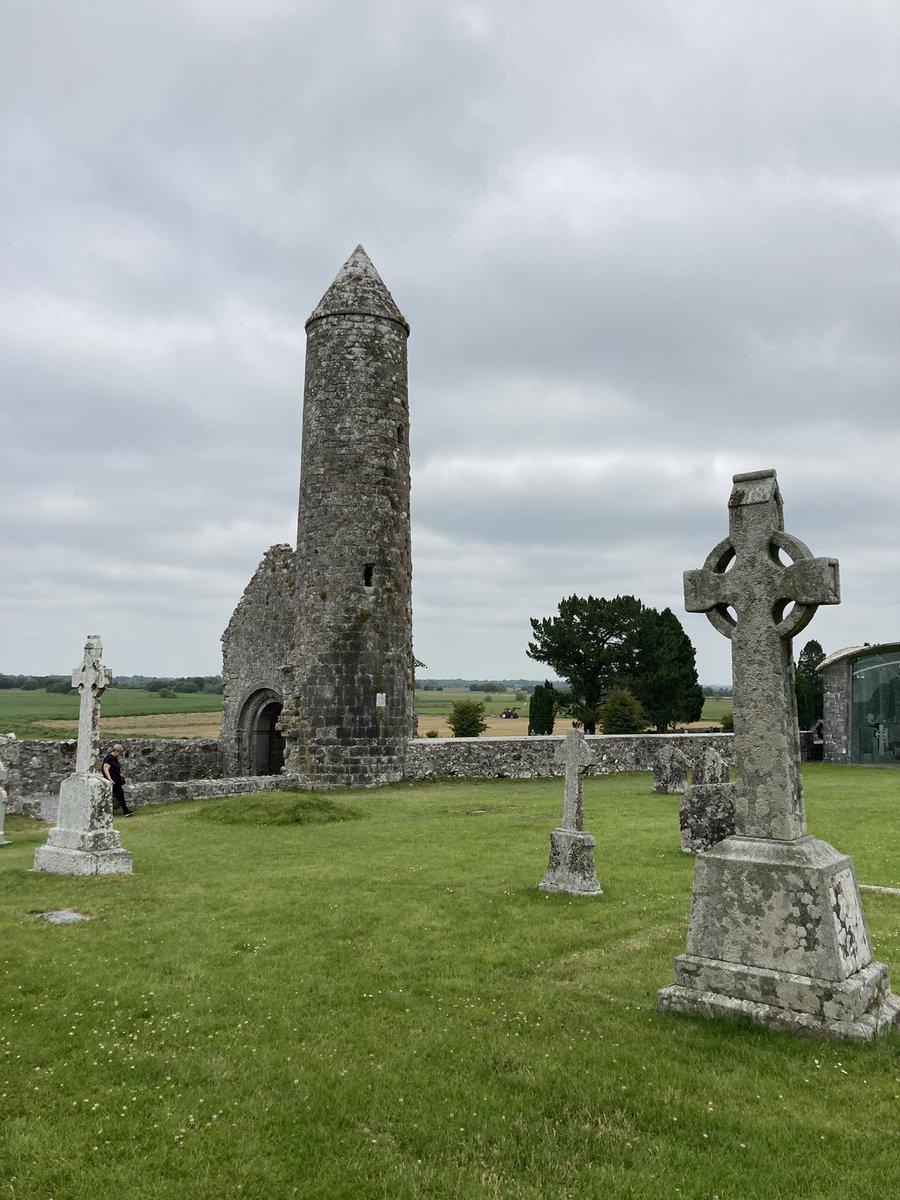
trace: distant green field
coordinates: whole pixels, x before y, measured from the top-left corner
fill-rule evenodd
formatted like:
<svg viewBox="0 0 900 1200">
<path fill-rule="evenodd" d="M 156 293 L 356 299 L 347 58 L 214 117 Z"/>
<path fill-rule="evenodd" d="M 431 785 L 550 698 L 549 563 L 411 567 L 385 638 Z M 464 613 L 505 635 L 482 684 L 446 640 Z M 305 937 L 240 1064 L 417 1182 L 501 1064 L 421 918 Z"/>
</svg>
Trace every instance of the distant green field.
<svg viewBox="0 0 900 1200">
<path fill-rule="evenodd" d="M 732 697 L 715 696 L 705 698 L 701 719 L 705 721 L 711 721 L 720 722 L 726 714 L 731 714 L 733 707 L 733 701 Z"/>
<path fill-rule="evenodd" d="M 421 715 L 445 716 L 449 714 L 452 704 L 463 699 L 473 699 L 485 703 L 485 715 L 496 716 L 508 707 L 517 709 L 522 717 L 526 716 L 528 709 L 528 699 L 521 701 L 515 701 L 515 692 L 493 693 L 472 692 L 467 689 L 449 689 L 442 691 L 429 691 L 417 690 L 415 694 L 415 710 Z"/>
<path fill-rule="evenodd" d="M 10 689 L 0 691 L 0 733 L 14 732 L 19 738 L 50 737 L 64 738 L 72 734 L 45 725 L 47 720 L 68 719 L 78 720 L 79 695 L 48 694 L 45 690 L 29 691 Z M 218 712 L 222 709 L 222 695 L 202 693 L 177 694 L 173 699 L 162 699 L 158 693 L 113 687 L 104 692 L 102 700 L 102 715 L 107 718 L 167 714 Z"/>
<path fill-rule="evenodd" d="M 48 693 L 43 690 L 29 691 L 10 689 L 0 691 L 0 733 L 13 732 L 20 738 L 64 738 L 73 736 L 71 731 L 48 726 L 46 722 L 60 719 L 78 720 L 79 696 Z M 178 694 L 170 699 L 161 698 L 159 693 L 112 687 L 103 694 L 102 715 L 107 718 L 204 713 L 217 713 L 222 711 L 222 695 L 202 693 Z M 529 700 L 516 701 L 515 692 L 495 693 L 472 692 L 467 689 L 451 689 L 436 691 L 418 689 L 415 694 L 416 710 L 420 716 L 447 716 L 454 702 L 461 699 L 476 699 L 484 702 L 486 716 L 497 716 L 508 707 L 517 709 L 521 718 L 527 718 Z M 731 697 L 706 698 L 702 717 L 704 721 L 719 722 L 732 707 Z"/>
</svg>

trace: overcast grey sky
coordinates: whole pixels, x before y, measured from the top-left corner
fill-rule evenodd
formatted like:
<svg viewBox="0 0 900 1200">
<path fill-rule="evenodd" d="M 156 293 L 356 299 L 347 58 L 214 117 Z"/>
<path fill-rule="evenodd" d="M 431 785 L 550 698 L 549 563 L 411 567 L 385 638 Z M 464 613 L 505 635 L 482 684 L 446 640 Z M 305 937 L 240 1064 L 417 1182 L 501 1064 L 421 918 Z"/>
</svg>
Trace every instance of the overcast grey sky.
<svg viewBox="0 0 900 1200">
<path fill-rule="evenodd" d="M 900 6 L 892 0 L 574 0 L 570 2 L 355 0 L 6 0 L 0 44 L 2 103 L 2 552 L 0 672 L 66 673 L 79 658 L 86 633 L 100 632 L 114 673 L 218 673 L 221 631 L 268 545 L 295 541 L 305 320 L 353 248 L 361 241 L 409 321 L 415 651 L 431 676 L 542 677 L 544 668 L 525 658 L 530 618 L 550 615 L 566 594 L 632 595 L 677 612 L 696 647 L 703 682 L 730 680 L 729 646 L 701 616 L 684 614 L 681 580 L 725 534 L 732 473 L 776 467 L 789 531 L 842 565 L 843 605 L 821 610 L 799 642 L 815 637 L 826 649 L 900 638 L 900 255 Z"/>
</svg>

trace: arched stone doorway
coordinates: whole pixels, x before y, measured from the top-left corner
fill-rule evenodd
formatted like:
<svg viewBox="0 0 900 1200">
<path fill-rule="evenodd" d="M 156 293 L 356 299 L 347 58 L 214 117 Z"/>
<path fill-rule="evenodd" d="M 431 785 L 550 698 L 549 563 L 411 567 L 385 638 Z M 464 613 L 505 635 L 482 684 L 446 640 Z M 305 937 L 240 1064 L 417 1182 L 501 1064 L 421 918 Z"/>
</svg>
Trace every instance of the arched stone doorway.
<svg viewBox="0 0 900 1200">
<path fill-rule="evenodd" d="M 239 748 L 241 772 L 247 775 L 276 775 L 282 772 L 284 764 L 285 738 L 276 725 L 283 707 L 281 697 L 271 689 L 263 689 L 251 695 L 244 704 L 239 723 Z"/>
</svg>

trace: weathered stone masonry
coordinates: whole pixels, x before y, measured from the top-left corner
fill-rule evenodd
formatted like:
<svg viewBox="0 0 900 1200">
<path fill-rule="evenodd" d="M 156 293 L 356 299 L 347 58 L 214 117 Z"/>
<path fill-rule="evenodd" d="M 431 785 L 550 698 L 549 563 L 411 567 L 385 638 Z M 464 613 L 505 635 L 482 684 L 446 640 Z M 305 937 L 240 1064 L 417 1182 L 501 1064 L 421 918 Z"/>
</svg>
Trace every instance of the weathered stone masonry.
<svg viewBox="0 0 900 1200">
<path fill-rule="evenodd" d="M 362 248 L 358 246 L 308 320 L 297 551 L 296 620 L 286 676 L 288 685 L 281 725 L 287 739 L 287 771 L 318 787 L 367 786 L 401 779 L 412 711 L 412 660 L 409 430 L 406 342 L 410 328 Z"/>
<path fill-rule="evenodd" d="M 224 775 L 239 776 L 278 774 L 284 763 L 284 740 L 277 726 L 284 704 L 284 670 L 290 651 L 295 617 L 296 567 L 295 553 L 289 545 L 279 544 L 269 549 L 246 589 L 223 635 L 223 713 L 221 739 Z"/>
</svg>

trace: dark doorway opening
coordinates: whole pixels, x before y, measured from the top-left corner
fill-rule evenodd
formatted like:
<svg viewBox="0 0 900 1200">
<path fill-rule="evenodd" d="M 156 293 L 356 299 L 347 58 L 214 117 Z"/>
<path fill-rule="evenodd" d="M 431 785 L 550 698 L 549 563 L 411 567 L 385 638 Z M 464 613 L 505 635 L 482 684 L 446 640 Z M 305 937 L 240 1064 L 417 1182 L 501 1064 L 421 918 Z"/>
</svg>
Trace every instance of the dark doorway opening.
<svg viewBox="0 0 900 1200">
<path fill-rule="evenodd" d="M 252 775 L 275 775 L 282 773 L 284 762 L 285 738 L 276 725 L 283 706 L 279 701 L 271 701 L 261 708 L 258 714 L 253 735 L 252 760 Z"/>
</svg>

